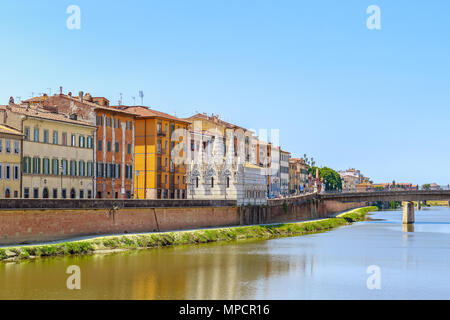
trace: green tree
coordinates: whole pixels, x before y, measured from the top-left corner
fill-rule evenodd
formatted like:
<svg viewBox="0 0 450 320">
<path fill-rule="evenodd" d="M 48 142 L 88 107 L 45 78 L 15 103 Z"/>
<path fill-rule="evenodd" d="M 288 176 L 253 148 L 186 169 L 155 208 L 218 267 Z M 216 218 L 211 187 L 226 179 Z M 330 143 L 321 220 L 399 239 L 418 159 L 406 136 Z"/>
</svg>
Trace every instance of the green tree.
<svg viewBox="0 0 450 320">
<path fill-rule="evenodd" d="M 423 184 L 421 188 L 424 190 L 430 190 L 431 188 L 431 184 Z"/>
<path fill-rule="evenodd" d="M 342 181 L 340 176 L 339 173 L 332 169 L 327 167 L 321 167 L 323 168 L 319 168 L 319 178 L 323 179 L 323 180 L 325 184 L 325 190 L 328 191 L 335 191 L 342 190 Z M 313 176 L 315 179 L 316 171 L 317 167 L 313 166 L 309 169 L 309 171 Z"/>
</svg>

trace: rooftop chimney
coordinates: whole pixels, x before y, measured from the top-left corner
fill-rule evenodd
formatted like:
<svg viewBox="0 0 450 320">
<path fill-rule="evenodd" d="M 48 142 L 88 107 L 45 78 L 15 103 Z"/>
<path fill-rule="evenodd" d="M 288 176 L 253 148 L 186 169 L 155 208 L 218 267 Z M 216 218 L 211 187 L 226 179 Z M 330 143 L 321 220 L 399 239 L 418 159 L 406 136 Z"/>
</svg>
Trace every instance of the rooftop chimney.
<svg viewBox="0 0 450 320">
<path fill-rule="evenodd" d="M 70 97 L 72 97 L 72 92 L 69 92 L 68 95 Z"/>
<path fill-rule="evenodd" d="M 84 95 L 83 91 L 79 91 L 79 101 L 82 102 L 83 102 L 83 95 Z"/>
<path fill-rule="evenodd" d="M 60 95 L 64 94 L 63 93 L 63 88 L 64 87 L 60 86 Z"/>
</svg>

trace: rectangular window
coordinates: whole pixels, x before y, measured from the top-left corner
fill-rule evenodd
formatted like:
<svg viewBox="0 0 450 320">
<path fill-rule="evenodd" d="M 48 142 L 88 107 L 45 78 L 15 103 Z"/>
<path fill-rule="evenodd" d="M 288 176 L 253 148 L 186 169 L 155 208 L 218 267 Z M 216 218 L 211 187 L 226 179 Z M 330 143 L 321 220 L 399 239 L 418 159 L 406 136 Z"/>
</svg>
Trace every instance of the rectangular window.
<svg viewBox="0 0 450 320">
<path fill-rule="evenodd" d="M 4 141 L 6 142 L 6 146 L 5 147 L 6 153 L 11 153 L 11 140 L 7 139 L 9 140 Z"/>
<path fill-rule="evenodd" d="M 20 142 L 16 140 L 14 142 L 14 152 L 15 154 L 19 154 L 20 152 Z"/>
<path fill-rule="evenodd" d="M 98 140 L 98 151 L 102 151 L 102 140 Z"/>
<path fill-rule="evenodd" d="M 83 176 L 81 177 L 85 176 L 85 163 L 84 161 L 80 161 L 79 164 L 79 176 Z"/>
<path fill-rule="evenodd" d="M 0 179 L 4 178 L 3 177 L 3 166 L 4 165 L 0 164 Z"/>
<path fill-rule="evenodd" d="M 68 175 L 68 160 L 61 160 L 62 168 L 62 175 Z"/>
<path fill-rule="evenodd" d="M 54 199 L 58 198 L 58 189 L 54 188 L 53 191 L 53 198 L 56 198 Z"/>
<path fill-rule="evenodd" d="M 115 164 L 115 178 L 118 178 L 116 179 L 120 178 L 121 174 L 120 176 L 121 166 L 120 164 Z"/>
<path fill-rule="evenodd" d="M 39 189 L 38 188 L 34 188 L 33 191 L 33 197 L 35 198 L 39 198 Z"/>
<path fill-rule="evenodd" d="M 23 169 L 23 173 L 30 173 L 31 170 L 30 169 L 31 165 L 30 167 L 30 158 L 28 157 L 23 157 L 23 163 L 22 165 Z"/>
<path fill-rule="evenodd" d="M 29 198 L 30 194 L 30 189 L 28 188 L 24 188 L 24 198 Z"/>
<path fill-rule="evenodd" d="M 36 157 L 35 157 L 33 159 L 33 174 L 40 174 L 40 167 L 41 163 L 40 158 Z"/>
<path fill-rule="evenodd" d="M 93 148 L 93 140 L 92 136 L 88 136 L 87 139 L 87 148 Z"/>
<path fill-rule="evenodd" d="M 39 142 L 39 130 L 40 129 L 36 128 L 34 130 L 34 142 Z"/>
<path fill-rule="evenodd" d="M 128 144 L 127 147 L 128 151 L 127 149 L 128 154 L 131 154 L 131 144 Z"/>
<path fill-rule="evenodd" d="M 119 151 L 119 142 L 116 142 L 115 145 L 115 152 L 118 153 Z"/>
<path fill-rule="evenodd" d="M 49 132 L 48 130 L 44 130 L 44 143 L 48 143 L 49 141 Z"/>
<path fill-rule="evenodd" d="M 50 172 L 50 160 L 48 158 L 44 158 L 43 161 L 43 174 L 48 175 Z"/>
<path fill-rule="evenodd" d="M 15 164 L 14 167 L 14 180 L 19 180 L 20 178 L 20 170 L 19 165 Z"/>
<path fill-rule="evenodd" d="M 59 173 L 59 163 L 58 159 L 52 159 L 52 174 L 54 175 L 58 175 Z"/>
<path fill-rule="evenodd" d="M 4 140 L 0 139 L 0 152 L 4 151 L 3 150 L 3 141 Z"/>
<path fill-rule="evenodd" d="M 108 141 L 107 144 L 107 152 L 111 152 L 111 141 Z"/>
<path fill-rule="evenodd" d="M 101 126 L 103 125 L 102 116 L 98 116 L 96 117 L 97 121 L 96 122 L 97 126 Z"/>
<path fill-rule="evenodd" d="M 62 145 L 67 146 L 67 133 L 63 132 L 62 135 Z"/>
<path fill-rule="evenodd" d="M 67 196 L 67 193 L 66 189 L 62 189 L 62 197 L 64 200 Z"/>
<path fill-rule="evenodd" d="M 24 139 L 28 141 L 30 140 L 30 129 L 29 127 L 25 127 L 24 131 L 24 135 L 25 135 Z"/>
<path fill-rule="evenodd" d="M 53 144 L 58 144 L 58 131 L 53 131 Z"/>
<path fill-rule="evenodd" d="M 73 134 L 71 136 L 71 146 L 74 147 L 76 146 L 76 136 L 77 135 Z"/>
<path fill-rule="evenodd" d="M 79 137 L 79 146 L 80 148 L 84 148 L 85 146 L 85 137 L 81 135 Z"/>
<path fill-rule="evenodd" d="M 72 176 L 76 176 L 77 174 L 77 168 L 76 163 L 77 165 L 76 161 L 72 160 L 70 162 L 70 175 Z"/>
<path fill-rule="evenodd" d="M 91 162 L 87 162 L 87 176 L 92 177 L 93 175 L 93 170 L 92 172 L 93 167 L 93 163 Z"/>
<path fill-rule="evenodd" d="M 104 164 L 102 163 L 97 163 L 97 177 L 101 178 L 104 177 Z"/>
</svg>

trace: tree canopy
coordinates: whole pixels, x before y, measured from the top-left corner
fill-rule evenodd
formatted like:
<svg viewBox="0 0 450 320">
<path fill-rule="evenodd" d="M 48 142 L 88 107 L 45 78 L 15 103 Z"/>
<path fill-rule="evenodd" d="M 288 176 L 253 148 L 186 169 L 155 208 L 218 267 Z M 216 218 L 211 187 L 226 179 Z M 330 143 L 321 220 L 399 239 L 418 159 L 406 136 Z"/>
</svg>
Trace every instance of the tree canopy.
<svg viewBox="0 0 450 320">
<path fill-rule="evenodd" d="M 332 169 L 327 167 L 321 167 L 323 168 L 319 168 L 319 178 L 323 179 L 323 180 L 325 184 L 325 190 L 328 191 L 342 190 L 342 180 L 339 174 L 339 173 Z M 316 172 L 316 168 L 318 168 L 314 166 L 309 169 L 310 174 L 311 172 L 313 176 L 315 179 Z"/>
</svg>

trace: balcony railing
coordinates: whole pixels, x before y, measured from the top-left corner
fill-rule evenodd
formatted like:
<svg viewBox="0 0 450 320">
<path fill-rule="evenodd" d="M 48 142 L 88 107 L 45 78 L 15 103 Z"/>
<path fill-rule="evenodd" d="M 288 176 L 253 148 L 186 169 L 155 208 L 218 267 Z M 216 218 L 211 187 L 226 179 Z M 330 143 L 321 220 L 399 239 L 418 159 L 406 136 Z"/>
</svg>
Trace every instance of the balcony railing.
<svg viewBox="0 0 450 320">
<path fill-rule="evenodd" d="M 157 136 L 162 137 L 166 137 L 166 133 L 167 132 L 160 130 L 157 131 Z"/>
</svg>

